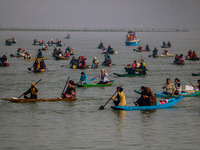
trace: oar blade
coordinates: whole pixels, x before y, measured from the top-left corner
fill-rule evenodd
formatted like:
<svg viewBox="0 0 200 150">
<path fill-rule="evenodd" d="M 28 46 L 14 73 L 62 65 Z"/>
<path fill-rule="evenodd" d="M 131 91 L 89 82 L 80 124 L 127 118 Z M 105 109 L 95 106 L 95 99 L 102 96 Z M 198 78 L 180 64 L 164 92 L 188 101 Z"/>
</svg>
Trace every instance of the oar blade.
<svg viewBox="0 0 200 150">
<path fill-rule="evenodd" d="M 103 110 L 104 108 L 104 106 L 100 106 L 99 109 L 99 110 Z"/>
<path fill-rule="evenodd" d="M 96 78 L 92 78 L 91 80 L 90 78 L 90 81 L 94 81 L 95 79 Z"/>
</svg>

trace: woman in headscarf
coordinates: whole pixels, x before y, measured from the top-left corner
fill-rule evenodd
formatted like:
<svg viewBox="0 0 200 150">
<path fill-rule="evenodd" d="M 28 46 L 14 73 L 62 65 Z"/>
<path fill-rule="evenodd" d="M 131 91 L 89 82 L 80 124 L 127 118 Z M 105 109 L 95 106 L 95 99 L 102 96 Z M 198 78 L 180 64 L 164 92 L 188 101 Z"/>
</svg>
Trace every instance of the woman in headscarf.
<svg viewBox="0 0 200 150">
<path fill-rule="evenodd" d="M 141 96 L 136 102 L 133 103 L 137 106 L 139 105 L 140 106 L 149 106 L 156 105 L 157 103 L 156 98 L 154 94 L 150 88 L 148 87 L 146 87 L 142 86 L 141 89 L 141 93 L 142 91 Z"/>
<path fill-rule="evenodd" d="M 69 80 L 71 81 L 67 82 L 68 86 L 65 92 L 62 93 L 62 98 L 75 98 L 76 96 L 76 88 L 74 82 L 75 81 Z"/>
<path fill-rule="evenodd" d="M 101 69 L 101 75 L 100 73 L 99 77 L 101 80 L 100 79 L 99 84 L 107 84 L 109 82 L 108 77 L 108 75 L 104 69 Z"/>
<path fill-rule="evenodd" d="M 24 96 L 25 99 L 37 99 L 37 95 L 38 89 L 37 91 L 36 84 L 34 83 L 32 83 L 31 86 L 32 87 L 21 96 Z M 26 96 L 26 95 L 30 94 L 30 97 Z"/>
</svg>

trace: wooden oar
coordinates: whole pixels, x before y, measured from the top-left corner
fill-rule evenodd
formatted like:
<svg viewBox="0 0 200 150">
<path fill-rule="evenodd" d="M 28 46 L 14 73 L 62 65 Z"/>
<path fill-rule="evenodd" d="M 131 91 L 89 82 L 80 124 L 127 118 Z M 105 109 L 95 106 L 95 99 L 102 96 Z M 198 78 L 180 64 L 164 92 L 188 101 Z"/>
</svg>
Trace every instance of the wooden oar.
<svg viewBox="0 0 200 150">
<path fill-rule="evenodd" d="M 192 82 L 189 81 L 192 86 L 195 87 L 192 83 Z"/>
<path fill-rule="evenodd" d="M 31 67 L 29 67 L 28 70 L 31 71 L 33 66 Z"/>
<path fill-rule="evenodd" d="M 25 92 L 19 96 L 18 99 L 21 98 L 21 95 L 22 97 L 24 93 L 25 93 L 33 87 L 32 85 L 31 88 L 30 88 Z M 41 79 L 35 83 L 35 85 L 41 81 L 43 79 Z"/>
<path fill-rule="evenodd" d="M 100 74 L 101 76 L 101 73 L 95 77 L 91 79 L 90 80 L 90 81 L 94 81 Z M 107 68 L 109 69 L 105 70 L 105 72 L 111 69 L 112 68 Z"/>
<path fill-rule="evenodd" d="M 69 80 L 70 76 L 69 76 L 66 82 L 63 90 L 61 94 L 61 98 L 62 97 L 62 93 L 63 93 L 66 87 Z"/>
<path fill-rule="evenodd" d="M 103 110 L 104 108 L 107 104 L 117 92 L 117 89 L 114 94 L 113 94 L 111 98 L 110 96 L 110 99 L 103 105 L 99 107 L 99 110 Z M 122 86 L 121 84 L 120 89 Z"/>
</svg>

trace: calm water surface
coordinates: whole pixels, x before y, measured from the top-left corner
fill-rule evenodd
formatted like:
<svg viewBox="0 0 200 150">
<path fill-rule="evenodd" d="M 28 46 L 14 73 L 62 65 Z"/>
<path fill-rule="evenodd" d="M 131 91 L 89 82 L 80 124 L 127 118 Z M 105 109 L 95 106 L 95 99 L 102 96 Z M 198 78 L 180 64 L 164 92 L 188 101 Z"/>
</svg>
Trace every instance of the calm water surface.
<svg viewBox="0 0 200 150">
<path fill-rule="evenodd" d="M 96 56 L 101 63 L 104 59 L 101 50 L 96 49 L 101 39 L 106 46 L 110 45 L 119 53 L 111 56 L 115 65 L 108 71 L 109 79 L 115 80 L 114 85 L 109 87 L 81 88 L 77 89 L 78 100 L 73 102 L 48 102 L 26 103 L 11 103 L 0 100 L 0 149 L 5 150 L 33 150 L 37 149 L 52 150 L 75 149 L 73 150 L 90 149 L 94 149 L 98 150 L 105 149 L 115 150 L 122 149 L 148 150 L 151 149 L 158 150 L 163 149 L 186 150 L 199 150 L 200 145 L 199 141 L 200 137 L 200 98 L 183 98 L 174 108 L 151 111 L 113 111 L 110 107 L 112 102 L 108 103 L 104 110 L 100 111 L 97 109 L 106 102 L 112 95 L 115 91 L 117 86 L 123 85 L 124 91 L 127 101 L 127 105 L 133 105 L 133 101 L 140 97 L 132 90 L 139 89 L 142 85 L 151 87 L 155 91 L 159 92 L 167 77 L 169 77 L 173 80 L 178 76 L 184 86 L 189 84 L 189 80 L 196 84 L 196 81 L 200 78 L 191 76 L 191 72 L 199 72 L 199 61 L 195 62 L 185 61 L 185 66 L 177 66 L 172 64 L 174 58 L 151 58 L 147 56 L 152 53 L 138 53 L 133 51 L 133 47 L 125 47 L 124 42 L 126 33 L 121 32 L 117 33 L 107 32 L 96 33 L 80 32 L 74 32 L 70 33 L 72 38 L 68 40 L 64 39 L 67 33 L 59 32 L 0 32 L 0 55 L 7 54 L 10 66 L 5 68 L 0 67 L 0 98 L 19 96 L 30 87 L 30 83 L 43 79 L 37 86 L 40 98 L 55 98 L 60 95 L 68 76 L 76 82 L 80 77 L 81 70 L 74 70 L 61 66 L 69 63 L 70 60 L 57 61 L 52 58 L 53 47 L 50 47 L 48 51 L 43 52 L 47 59 L 45 61 L 49 71 L 41 74 L 33 74 L 28 71 L 28 67 L 32 67 L 33 61 L 26 61 L 21 58 L 10 58 L 9 55 L 16 53 L 18 47 L 24 48 L 34 56 L 39 47 L 31 45 L 34 38 L 45 41 L 57 38 L 66 44 L 62 49 L 63 51 L 69 44 L 73 47 L 77 57 L 83 55 L 87 55 L 87 64 L 91 64 L 93 57 Z M 163 41 L 171 41 L 172 47 L 169 51 L 170 53 L 187 54 L 188 49 L 196 50 L 197 54 L 200 55 L 199 46 L 200 37 L 199 32 L 177 33 L 144 33 L 138 33 L 143 47 L 147 42 L 152 50 L 156 46 L 159 50 L 159 55 L 164 50 L 160 48 Z M 112 75 L 114 72 L 125 73 L 123 64 L 127 64 L 142 58 L 144 59 L 150 71 L 146 77 L 124 78 L 116 77 Z M 107 69 L 101 66 L 101 68 L 84 70 L 90 79 L 100 73 L 100 69 Z M 10 46 L 5 46 L 4 41 L 11 36 L 16 37 L 17 44 Z"/>
</svg>

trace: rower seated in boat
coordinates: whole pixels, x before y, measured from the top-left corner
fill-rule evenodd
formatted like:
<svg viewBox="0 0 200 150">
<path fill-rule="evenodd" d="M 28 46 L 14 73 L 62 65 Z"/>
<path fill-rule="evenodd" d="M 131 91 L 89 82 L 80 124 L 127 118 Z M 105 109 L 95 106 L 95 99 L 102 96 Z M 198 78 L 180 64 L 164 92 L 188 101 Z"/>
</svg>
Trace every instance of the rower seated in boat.
<svg viewBox="0 0 200 150">
<path fill-rule="evenodd" d="M 38 59 L 36 59 L 33 65 L 34 71 L 40 71 L 40 61 L 39 63 Z"/>
<path fill-rule="evenodd" d="M 150 45 L 146 44 L 145 50 L 148 51 L 150 50 L 149 46 Z"/>
<path fill-rule="evenodd" d="M 149 106 L 156 105 L 157 103 L 156 97 L 155 96 L 151 89 L 148 87 L 146 87 L 142 86 L 141 89 L 141 97 L 135 102 L 134 103 L 137 107 L 138 105 L 141 106 Z"/>
<path fill-rule="evenodd" d="M 97 58 L 98 57 L 94 57 L 93 61 L 92 68 L 97 68 L 99 66 L 99 62 Z"/>
<path fill-rule="evenodd" d="M 34 83 L 32 83 L 31 86 L 32 87 L 21 96 L 24 96 L 25 99 L 37 99 L 37 94 L 38 96 L 37 92 L 38 94 L 38 89 L 36 88 L 36 84 Z M 26 96 L 26 95 L 30 94 L 30 97 Z"/>
<path fill-rule="evenodd" d="M 171 43 L 172 42 L 168 41 L 167 46 L 170 47 L 171 47 Z"/>
<path fill-rule="evenodd" d="M 188 53 L 188 59 L 191 59 L 192 57 L 192 50 L 189 50 Z"/>
<path fill-rule="evenodd" d="M 0 63 L 6 63 L 4 62 L 8 61 L 6 55 L 2 55 L 4 56 L 0 57 Z"/>
<path fill-rule="evenodd" d="M 100 73 L 98 77 L 102 80 L 99 81 L 99 84 L 107 84 L 109 82 L 108 77 L 108 75 L 104 69 L 101 69 L 101 75 Z"/>
<path fill-rule="evenodd" d="M 196 53 L 197 52 L 193 51 L 191 59 L 194 60 L 196 60 L 198 58 Z"/>
<path fill-rule="evenodd" d="M 40 62 L 40 70 L 46 70 L 47 69 L 46 65 L 44 61 L 44 60 L 43 58 Z"/>
<path fill-rule="evenodd" d="M 177 55 L 179 54 L 176 54 L 174 63 L 180 64 L 184 64 L 183 55 L 184 54 L 180 54 L 180 56 Z"/>
<path fill-rule="evenodd" d="M 200 80 L 197 81 L 198 85 L 194 85 L 194 87 L 197 87 L 199 92 L 200 90 Z"/>
<path fill-rule="evenodd" d="M 112 100 L 114 100 L 113 103 L 116 105 L 114 106 L 126 106 L 126 100 L 125 95 L 123 91 L 123 88 L 119 87 L 117 87 L 117 94 L 118 92 L 117 96 L 112 97 Z M 115 100 L 113 99 L 116 99 L 117 97 L 117 100 Z"/>
<path fill-rule="evenodd" d="M 136 60 L 135 60 L 131 67 L 132 68 L 127 68 L 128 74 L 134 75 L 136 71 L 138 71 L 139 66 L 140 67 Z"/>
<path fill-rule="evenodd" d="M 137 48 L 139 51 L 143 51 L 142 50 L 143 47 L 139 45 L 139 47 Z"/>
<path fill-rule="evenodd" d="M 158 50 L 155 46 L 154 49 L 152 52 L 152 56 L 155 57 L 157 54 Z"/>
<path fill-rule="evenodd" d="M 143 58 L 139 64 L 139 74 L 146 75 L 146 69 L 147 71 L 146 66 L 146 62 L 145 64 Z"/>
<path fill-rule="evenodd" d="M 76 69 L 77 67 L 77 61 L 74 55 L 71 60 L 69 65 L 71 65 L 70 68 Z"/>
<path fill-rule="evenodd" d="M 170 95 L 174 95 L 174 93 L 176 89 L 173 83 L 172 84 L 170 78 L 168 78 L 166 79 L 166 83 L 162 88 L 167 90 L 162 92 L 164 93 L 162 94 Z"/>
<path fill-rule="evenodd" d="M 167 48 L 166 50 L 165 48 L 163 55 L 169 55 Z"/>
<path fill-rule="evenodd" d="M 76 96 L 76 87 L 74 83 L 74 81 L 70 80 L 71 81 L 67 82 L 68 86 L 65 92 L 63 92 L 61 97 L 64 98 L 75 98 Z"/>
<path fill-rule="evenodd" d="M 86 76 L 84 72 L 81 72 L 81 74 L 80 81 L 78 81 L 82 84 L 88 84 L 89 82 L 87 75 Z"/>
<path fill-rule="evenodd" d="M 103 63 L 108 66 L 111 66 L 112 64 L 111 56 L 106 52 L 105 56 L 104 54 L 105 59 Z"/>
<path fill-rule="evenodd" d="M 79 59 L 78 66 L 81 67 L 85 68 L 86 66 L 86 61 L 85 63 L 86 58 L 83 56 L 79 57 Z"/>
</svg>

